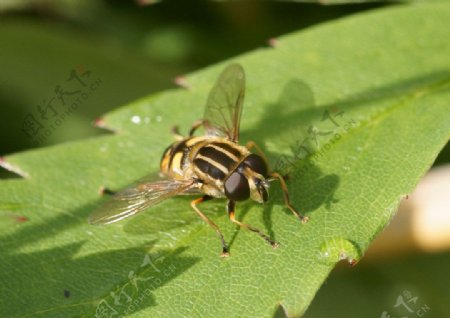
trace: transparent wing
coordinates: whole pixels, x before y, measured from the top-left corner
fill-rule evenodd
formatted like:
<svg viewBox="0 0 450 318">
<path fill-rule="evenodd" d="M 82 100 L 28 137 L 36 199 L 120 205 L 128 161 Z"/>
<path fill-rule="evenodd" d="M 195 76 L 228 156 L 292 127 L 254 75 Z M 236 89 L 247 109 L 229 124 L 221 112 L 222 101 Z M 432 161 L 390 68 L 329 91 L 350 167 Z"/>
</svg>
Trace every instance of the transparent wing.
<svg viewBox="0 0 450 318">
<path fill-rule="evenodd" d="M 241 65 L 237 64 L 231 64 L 221 73 L 215 85 L 209 94 L 203 119 L 203 124 L 208 135 L 225 136 L 236 142 L 239 140 L 239 129 L 245 90 L 245 74 Z"/>
<path fill-rule="evenodd" d="M 89 217 L 89 223 L 97 225 L 113 223 L 134 215 L 155 205 L 170 197 L 189 191 L 193 193 L 193 187 L 196 181 L 179 181 L 167 179 L 149 182 L 141 181 L 151 178 L 144 178 L 132 186 L 115 194 L 110 200 L 106 202 L 94 211 Z"/>
</svg>

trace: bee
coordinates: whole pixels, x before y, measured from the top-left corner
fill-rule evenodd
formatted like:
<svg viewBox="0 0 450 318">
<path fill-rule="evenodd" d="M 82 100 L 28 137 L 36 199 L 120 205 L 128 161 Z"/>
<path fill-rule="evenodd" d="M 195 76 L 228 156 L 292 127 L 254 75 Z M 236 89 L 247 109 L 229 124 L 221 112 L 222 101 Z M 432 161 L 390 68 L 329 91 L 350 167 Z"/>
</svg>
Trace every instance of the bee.
<svg viewBox="0 0 450 318">
<path fill-rule="evenodd" d="M 245 72 L 240 64 L 230 64 L 221 74 L 209 94 L 203 118 L 193 124 L 187 137 L 181 136 L 176 126 L 173 131 L 177 140 L 165 150 L 161 160 L 160 169 L 161 179 L 144 178 L 132 186 L 115 194 L 112 198 L 93 212 L 89 218 L 89 222 L 96 225 L 113 223 L 134 215 L 147 209 L 173 196 L 184 194 L 204 194 L 191 202 L 191 207 L 200 217 L 213 228 L 221 240 L 222 248 L 221 256 L 229 256 L 229 248 L 218 226 L 197 207 L 201 203 L 214 198 L 227 198 L 227 211 L 230 221 L 257 234 L 274 248 L 279 244 L 260 230 L 235 218 L 235 203 L 249 199 L 262 203 L 268 202 L 269 181 L 279 179 L 285 204 L 300 221 L 305 222 L 309 219 L 299 213 L 291 204 L 286 183 L 282 175 L 269 169 L 264 154 L 254 141 L 250 141 L 245 146 L 239 145 L 239 130 L 245 90 Z M 195 136 L 196 129 L 203 126 L 205 132 L 204 136 Z M 253 147 L 259 154 L 250 152 Z"/>
</svg>

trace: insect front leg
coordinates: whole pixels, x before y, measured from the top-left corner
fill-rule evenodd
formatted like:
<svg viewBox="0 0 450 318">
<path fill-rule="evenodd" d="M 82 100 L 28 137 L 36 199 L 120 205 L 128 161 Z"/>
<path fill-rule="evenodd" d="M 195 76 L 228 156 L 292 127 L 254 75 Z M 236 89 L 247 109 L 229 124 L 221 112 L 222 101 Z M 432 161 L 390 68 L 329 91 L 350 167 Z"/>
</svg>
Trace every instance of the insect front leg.
<svg viewBox="0 0 450 318">
<path fill-rule="evenodd" d="M 204 120 L 202 119 L 195 121 L 194 123 L 191 127 L 190 131 L 189 132 L 189 137 L 192 137 L 197 129 L 204 124 Z"/>
<path fill-rule="evenodd" d="M 229 217 L 230 220 L 234 223 L 238 225 L 243 228 L 245 228 L 251 231 L 256 233 L 274 248 L 278 247 L 278 243 L 270 239 L 268 235 L 265 234 L 260 230 L 248 224 L 243 223 L 235 219 L 235 202 L 231 200 L 229 200 L 227 205 L 227 209 Z"/>
<path fill-rule="evenodd" d="M 308 217 L 301 214 L 294 208 L 290 202 L 288 190 L 286 183 L 283 177 L 283 176 L 278 173 L 274 172 L 270 172 L 269 176 L 280 181 L 280 185 L 283 193 L 283 199 L 284 197 L 285 204 L 292 212 L 302 223 L 304 223 L 308 222 L 309 218 Z"/>
<path fill-rule="evenodd" d="M 215 230 L 221 241 L 222 245 L 222 250 L 221 257 L 228 257 L 229 255 L 229 249 L 221 232 L 218 226 L 205 215 L 200 211 L 196 205 L 198 204 L 212 199 L 212 197 L 207 195 L 206 195 L 202 197 L 197 199 L 196 199 L 191 202 L 191 206 L 199 216 Z"/>
<path fill-rule="evenodd" d="M 172 134 L 173 135 L 175 140 L 180 141 L 184 139 L 184 137 L 179 131 L 179 126 L 175 125 L 176 126 L 173 126 L 171 130 Z"/>
</svg>

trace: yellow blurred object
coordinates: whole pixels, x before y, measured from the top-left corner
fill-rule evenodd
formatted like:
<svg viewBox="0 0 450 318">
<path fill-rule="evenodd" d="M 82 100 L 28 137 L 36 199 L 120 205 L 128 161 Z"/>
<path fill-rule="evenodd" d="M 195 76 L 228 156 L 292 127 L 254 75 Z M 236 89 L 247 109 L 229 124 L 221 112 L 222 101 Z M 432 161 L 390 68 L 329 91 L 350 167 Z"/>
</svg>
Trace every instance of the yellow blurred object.
<svg viewBox="0 0 450 318">
<path fill-rule="evenodd" d="M 379 257 L 385 255 L 391 256 L 405 252 L 417 251 L 434 252 L 450 250 L 450 165 L 445 165 L 431 169 L 427 175 L 420 181 L 414 192 L 403 199 L 399 207 L 397 214 L 389 225 L 374 242 L 366 254 L 367 257 Z"/>
</svg>

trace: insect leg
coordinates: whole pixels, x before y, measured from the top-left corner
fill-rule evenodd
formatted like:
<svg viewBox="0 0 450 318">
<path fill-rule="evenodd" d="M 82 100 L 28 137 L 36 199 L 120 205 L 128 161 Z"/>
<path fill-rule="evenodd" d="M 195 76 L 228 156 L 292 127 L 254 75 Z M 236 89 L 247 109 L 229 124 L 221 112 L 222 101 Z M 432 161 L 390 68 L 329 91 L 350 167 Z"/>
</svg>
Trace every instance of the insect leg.
<svg viewBox="0 0 450 318">
<path fill-rule="evenodd" d="M 250 149 L 255 148 L 258 153 L 263 159 L 266 163 L 267 165 L 268 161 L 265 155 L 265 154 L 259 146 L 252 140 L 251 140 L 247 142 L 246 147 L 248 150 L 252 150 Z"/>
<path fill-rule="evenodd" d="M 104 186 L 101 186 L 99 190 L 100 195 L 108 195 L 110 196 L 116 194 L 116 191 L 114 191 Z"/>
<path fill-rule="evenodd" d="M 195 121 L 191 128 L 189 132 L 189 137 L 193 136 L 193 135 L 198 128 L 203 125 L 204 122 L 203 119 L 202 119 Z"/>
<path fill-rule="evenodd" d="M 184 136 L 180 134 L 179 129 L 179 125 L 178 127 L 177 125 L 172 127 L 171 131 L 175 139 L 175 140 L 180 141 L 184 139 Z"/>
<path fill-rule="evenodd" d="M 221 256 L 224 257 L 228 257 L 229 255 L 229 249 L 221 232 L 217 225 L 213 222 L 205 215 L 198 209 L 196 205 L 198 204 L 206 201 L 212 199 L 212 197 L 206 195 L 202 197 L 197 199 L 196 199 L 191 202 L 191 206 L 202 219 L 207 223 L 215 230 L 221 241 L 222 245 L 222 252 Z"/>
<path fill-rule="evenodd" d="M 302 223 L 306 223 L 309 219 L 308 217 L 304 216 L 297 211 L 292 205 L 290 202 L 287 185 L 284 179 L 280 174 L 275 172 L 271 172 L 269 175 L 270 177 L 278 179 L 280 181 L 280 185 L 282 189 L 284 200 L 286 205 L 292 212 Z"/>
<path fill-rule="evenodd" d="M 230 200 L 227 205 L 227 209 L 230 220 L 234 223 L 238 225 L 243 228 L 245 228 L 251 231 L 256 233 L 261 237 L 274 248 L 278 247 L 278 243 L 272 240 L 265 234 L 260 230 L 250 225 L 241 222 L 235 219 L 235 202 Z"/>
</svg>

